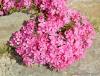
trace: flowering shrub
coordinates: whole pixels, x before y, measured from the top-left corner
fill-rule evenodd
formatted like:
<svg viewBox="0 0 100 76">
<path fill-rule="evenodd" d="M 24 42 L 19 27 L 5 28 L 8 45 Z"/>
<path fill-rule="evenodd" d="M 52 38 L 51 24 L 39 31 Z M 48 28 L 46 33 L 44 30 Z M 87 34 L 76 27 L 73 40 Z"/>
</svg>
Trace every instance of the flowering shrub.
<svg viewBox="0 0 100 76">
<path fill-rule="evenodd" d="M 13 12 L 20 11 L 24 9 L 25 10 L 29 10 L 33 8 L 34 7 L 35 9 L 34 5 L 35 6 L 41 10 L 43 13 L 45 10 L 45 13 L 53 14 L 57 13 L 55 14 L 61 14 L 62 16 L 62 13 L 65 13 L 66 7 L 65 8 L 66 5 L 65 0 L 59 1 L 61 0 L 52 0 L 54 1 L 48 0 L 0 0 L 0 16 L 8 14 Z"/>
<path fill-rule="evenodd" d="M 34 3 L 35 5 L 38 9 L 40 14 L 32 19 L 29 20 L 25 22 L 24 23 L 20 30 L 13 33 L 9 41 L 10 46 L 14 47 L 16 51 L 22 58 L 24 63 L 29 66 L 33 64 L 33 63 L 47 65 L 51 68 L 58 70 L 61 70 L 66 68 L 70 65 L 74 63 L 75 61 L 79 60 L 84 57 L 87 48 L 91 48 L 90 47 L 92 43 L 92 39 L 94 38 L 95 33 L 94 29 L 92 25 L 85 16 L 83 16 L 78 12 L 75 10 L 69 8 L 64 4 L 66 4 L 65 0 L 59 1 L 61 0 L 34 0 Z M 29 5 L 28 7 L 30 6 L 30 5 L 31 4 L 26 2 L 25 6 Z"/>
<path fill-rule="evenodd" d="M 0 10 L 0 16 L 8 14 L 13 12 L 20 11 L 23 9 L 26 9 L 27 10 L 31 8 L 32 4 L 32 0 L 0 0 L 0 7 L 1 5 Z"/>
</svg>

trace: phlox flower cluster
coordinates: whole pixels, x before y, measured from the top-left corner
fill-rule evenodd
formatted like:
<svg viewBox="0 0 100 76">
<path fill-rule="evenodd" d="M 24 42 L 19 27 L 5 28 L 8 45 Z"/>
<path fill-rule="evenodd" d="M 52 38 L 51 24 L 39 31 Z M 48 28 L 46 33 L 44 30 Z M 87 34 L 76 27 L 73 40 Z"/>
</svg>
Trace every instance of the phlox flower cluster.
<svg viewBox="0 0 100 76">
<path fill-rule="evenodd" d="M 19 11 L 23 9 L 30 9 L 32 5 L 32 0 L 0 0 L 0 16 L 4 15 L 9 14 L 11 10 L 14 11 Z"/>
<path fill-rule="evenodd" d="M 39 64 L 48 65 L 50 68 L 58 70 L 62 70 L 67 68 L 68 67 L 76 61 L 79 60 L 84 57 L 87 49 L 91 47 L 95 33 L 94 29 L 92 25 L 85 16 L 83 16 L 77 11 L 73 9 L 67 8 L 65 4 L 66 4 L 66 1 L 64 0 L 34 0 L 34 3 L 37 8 L 39 8 L 39 10 L 41 13 L 40 15 L 34 18 L 24 22 L 22 28 L 21 26 L 20 30 L 13 33 L 9 41 L 10 46 L 14 47 L 16 52 L 22 57 L 24 63 L 29 66 L 33 64 Z"/>
<path fill-rule="evenodd" d="M 19 11 L 21 11 L 23 9 L 29 10 L 33 8 L 35 6 L 41 10 L 42 10 L 42 13 L 44 11 L 50 14 L 58 13 L 56 14 L 60 13 L 58 14 L 65 13 L 64 9 L 65 10 L 66 9 L 65 5 L 66 7 L 66 1 L 65 0 L 59 1 L 61 0 L 0 0 L 0 16 L 5 15 L 10 13 L 10 11 L 14 11 L 12 12 L 16 11 L 14 12 Z M 61 9 L 62 11 L 60 11 Z"/>
</svg>

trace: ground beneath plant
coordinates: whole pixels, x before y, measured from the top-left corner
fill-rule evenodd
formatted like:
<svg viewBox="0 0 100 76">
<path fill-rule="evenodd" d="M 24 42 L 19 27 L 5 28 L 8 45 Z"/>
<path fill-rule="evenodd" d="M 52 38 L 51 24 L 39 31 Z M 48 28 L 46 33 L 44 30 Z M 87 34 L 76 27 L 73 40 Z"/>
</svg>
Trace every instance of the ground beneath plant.
<svg viewBox="0 0 100 76">
<path fill-rule="evenodd" d="M 20 64 L 16 62 L 16 60 L 12 58 L 11 57 L 9 54 L 5 54 L 0 57 L 0 76 L 100 76 L 100 32 L 97 32 L 96 34 L 96 38 L 94 40 L 93 46 L 89 49 L 87 51 L 86 57 L 83 59 L 77 62 L 70 67 L 64 71 L 56 72 L 57 71 L 52 71 L 41 65 L 33 65 L 33 67 L 27 67 Z M 13 14 L 8 16 L 0 17 L 0 46 L 1 46 L 8 40 L 11 35 L 11 33 L 17 31 L 21 26 L 24 20 L 25 20 L 29 19 L 29 15 L 27 15 L 23 13 L 15 13 Z M 70 4 L 71 7 L 75 7 L 74 8 L 79 10 L 88 16 L 95 25 L 95 29 L 96 27 L 99 31 L 100 30 L 99 28 L 100 26 L 97 24 L 100 24 L 100 4 L 99 0 L 98 0 L 94 2 L 93 0 L 89 0 L 87 1 L 89 2 L 84 2 L 88 0 L 80 0 L 79 1 L 78 3 L 78 0 L 72 0 Z"/>
</svg>

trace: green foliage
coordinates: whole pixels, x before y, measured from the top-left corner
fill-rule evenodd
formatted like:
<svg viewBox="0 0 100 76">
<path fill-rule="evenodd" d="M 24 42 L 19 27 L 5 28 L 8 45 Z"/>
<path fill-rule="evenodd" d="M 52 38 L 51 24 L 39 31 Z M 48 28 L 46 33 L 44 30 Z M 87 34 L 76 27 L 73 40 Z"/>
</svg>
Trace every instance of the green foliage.
<svg viewBox="0 0 100 76">
<path fill-rule="evenodd" d="M 5 44 L 4 44 L 0 46 L 0 55 L 5 54 L 3 53 L 7 53 L 11 51 L 11 47 Z"/>
<path fill-rule="evenodd" d="M 65 31 L 70 29 L 74 27 L 74 23 L 75 25 L 74 21 L 72 21 L 69 23 L 64 25 L 64 27 L 60 28 L 61 29 L 57 32 L 61 32 L 63 35 Z"/>
<path fill-rule="evenodd" d="M 11 14 L 18 11 L 17 10 L 16 8 L 12 8 L 9 12 L 9 14 Z"/>
</svg>

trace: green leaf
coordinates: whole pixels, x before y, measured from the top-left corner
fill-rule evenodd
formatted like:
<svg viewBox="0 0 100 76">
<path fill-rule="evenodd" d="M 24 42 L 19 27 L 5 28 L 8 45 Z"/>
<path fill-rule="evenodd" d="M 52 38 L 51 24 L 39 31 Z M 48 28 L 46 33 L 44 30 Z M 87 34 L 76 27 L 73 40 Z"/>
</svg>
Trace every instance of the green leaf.
<svg viewBox="0 0 100 76">
<path fill-rule="evenodd" d="M 0 55 L 1 55 L 10 51 L 11 51 L 11 47 L 5 44 L 4 44 L 0 46 Z"/>
<path fill-rule="evenodd" d="M 9 14 L 11 14 L 17 11 L 17 9 L 16 8 L 12 8 L 9 12 Z"/>
<path fill-rule="evenodd" d="M 67 30 L 71 29 L 72 27 L 73 29 L 74 23 L 75 25 L 74 21 L 72 21 L 69 23 L 64 25 L 64 27 L 61 27 L 60 32 L 63 33 Z"/>
</svg>

